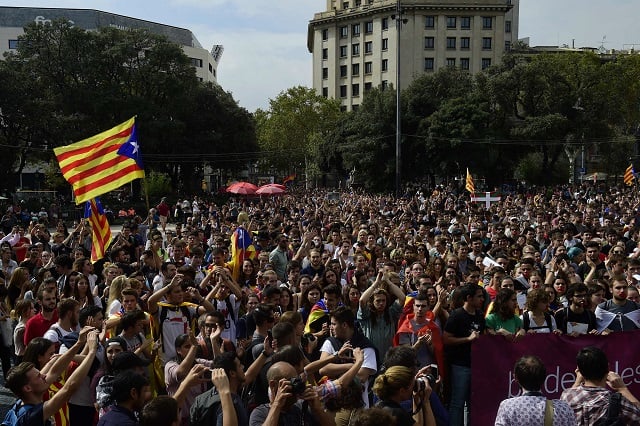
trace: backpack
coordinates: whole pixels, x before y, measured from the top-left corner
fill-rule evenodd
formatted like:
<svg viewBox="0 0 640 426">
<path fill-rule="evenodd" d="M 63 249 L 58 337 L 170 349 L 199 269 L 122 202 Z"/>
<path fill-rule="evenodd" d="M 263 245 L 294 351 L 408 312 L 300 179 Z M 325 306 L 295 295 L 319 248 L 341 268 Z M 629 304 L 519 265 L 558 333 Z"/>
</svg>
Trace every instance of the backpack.
<svg viewBox="0 0 640 426">
<path fill-rule="evenodd" d="M 216 393 L 215 388 L 197 396 L 190 409 L 190 417 L 189 426 L 208 426 L 217 424 L 217 415 L 218 407 L 221 405 L 220 396 Z"/>
<path fill-rule="evenodd" d="M 264 343 L 264 339 L 253 339 L 249 345 L 245 348 L 242 361 L 245 371 L 246 371 L 255 360 L 252 353 L 253 348 L 258 345 Z"/>
<path fill-rule="evenodd" d="M 547 328 L 552 332 L 554 331 L 553 327 L 553 323 L 551 318 L 551 314 L 547 312 L 544 312 L 544 315 L 546 327 L 544 326 L 538 326 L 531 328 L 530 318 L 528 312 L 524 312 L 523 315 L 523 328 L 526 332 L 527 331 L 531 329 L 536 330 L 536 329 Z"/>
<path fill-rule="evenodd" d="M 35 406 L 31 404 L 23 404 L 19 398 L 9 410 L 6 414 L 4 419 L 1 424 L 3 426 L 14 426 L 23 425 L 24 421 L 23 416 Z"/>
<path fill-rule="evenodd" d="M 594 423 L 594 426 L 621 426 L 625 424 L 620 417 L 621 399 L 622 397 L 620 393 L 616 392 L 611 392 L 609 395 L 609 402 L 607 410 L 606 416 L 599 419 Z"/>
<path fill-rule="evenodd" d="M 189 328 L 193 330 L 195 322 L 195 318 L 193 318 L 189 309 L 190 305 L 186 305 L 183 303 L 178 306 L 181 311 L 183 316 L 187 319 L 187 323 L 189 324 Z M 168 309 L 160 309 L 160 313 L 158 321 L 158 334 L 161 344 L 163 344 L 163 324 L 166 319 L 168 315 Z M 175 310 L 175 305 L 171 305 L 164 302 L 159 302 L 158 305 L 159 307 L 170 308 L 174 308 Z"/>
</svg>

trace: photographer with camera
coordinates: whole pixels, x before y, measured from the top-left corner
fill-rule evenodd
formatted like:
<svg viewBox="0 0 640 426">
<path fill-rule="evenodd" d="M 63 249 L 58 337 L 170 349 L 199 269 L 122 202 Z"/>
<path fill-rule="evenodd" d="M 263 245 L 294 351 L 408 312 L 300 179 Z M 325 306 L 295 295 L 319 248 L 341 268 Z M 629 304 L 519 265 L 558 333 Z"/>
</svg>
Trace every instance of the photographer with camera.
<svg viewBox="0 0 640 426">
<path fill-rule="evenodd" d="M 269 403 L 260 405 L 252 411 L 249 422 L 250 426 L 276 426 L 282 424 L 335 426 L 335 422 L 332 416 L 324 411 L 318 394 L 310 385 L 306 385 L 297 375 L 296 369 L 290 364 L 285 362 L 277 362 L 270 367 L 267 373 L 267 378 L 269 386 Z"/>
<path fill-rule="evenodd" d="M 420 375 L 415 376 L 411 368 L 401 366 L 392 366 L 385 370 L 385 372 L 377 377 L 373 386 L 373 392 L 381 399 L 375 406 L 390 411 L 396 419 L 396 426 L 435 426 L 436 422 L 429 400 L 432 389 L 427 378 Z M 413 404 L 412 415 L 402 408 L 400 402 L 412 398 Z"/>
</svg>

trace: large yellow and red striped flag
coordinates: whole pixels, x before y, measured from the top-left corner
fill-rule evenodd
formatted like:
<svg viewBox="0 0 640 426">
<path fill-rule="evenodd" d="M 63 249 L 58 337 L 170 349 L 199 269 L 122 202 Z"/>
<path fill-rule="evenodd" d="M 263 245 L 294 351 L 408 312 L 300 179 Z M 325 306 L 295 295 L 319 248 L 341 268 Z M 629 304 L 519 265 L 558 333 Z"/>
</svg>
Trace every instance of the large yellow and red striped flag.
<svg viewBox="0 0 640 426">
<path fill-rule="evenodd" d="M 76 204 L 80 204 L 117 188 L 137 178 L 144 178 L 145 174 L 136 133 L 135 116 L 129 120 L 111 129 L 76 143 L 53 149 L 57 158 L 63 175 L 72 186 L 76 199 Z"/>
<path fill-rule="evenodd" d="M 635 172 L 632 164 L 631 163 L 625 171 L 623 179 L 624 183 L 629 186 L 633 185 L 635 181 Z"/>
<path fill-rule="evenodd" d="M 467 167 L 466 174 L 465 189 L 471 193 L 472 195 L 475 191 L 475 187 L 473 179 L 470 173 L 468 168 Z"/>
<path fill-rule="evenodd" d="M 112 239 L 112 237 L 108 221 L 104 212 L 103 206 L 97 197 L 86 202 L 84 218 L 85 217 L 91 225 L 92 233 L 92 240 L 91 259 L 92 263 L 97 261 L 103 258 L 108 247 Z"/>
</svg>

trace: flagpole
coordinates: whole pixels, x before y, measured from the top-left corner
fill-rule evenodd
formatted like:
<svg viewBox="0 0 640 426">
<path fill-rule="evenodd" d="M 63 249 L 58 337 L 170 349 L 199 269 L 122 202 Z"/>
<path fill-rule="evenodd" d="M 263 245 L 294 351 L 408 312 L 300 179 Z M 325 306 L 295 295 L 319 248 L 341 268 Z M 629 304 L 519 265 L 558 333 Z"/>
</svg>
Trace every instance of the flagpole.
<svg viewBox="0 0 640 426">
<path fill-rule="evenodd" d="M 149 194 L 148 187 L 148 183 L 146 177 L 146 172 L 145 175 L 142 179 L 143 179 L 144 190 L 145 194 L 146 210 L 147 215 L 149 214 L 150 210 Z"/>
</svg>

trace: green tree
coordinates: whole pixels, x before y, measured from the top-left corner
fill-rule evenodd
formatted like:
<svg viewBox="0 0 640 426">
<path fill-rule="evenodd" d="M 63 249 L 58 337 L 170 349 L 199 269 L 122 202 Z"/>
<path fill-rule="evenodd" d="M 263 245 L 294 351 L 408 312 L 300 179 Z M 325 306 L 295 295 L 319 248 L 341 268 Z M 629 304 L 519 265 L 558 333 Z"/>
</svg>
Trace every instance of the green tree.
<svg viewBox="0 0 640 426">
<path fill-rule="evenodd" d="M 303 165 L 305 170 L 320 169 L 322 162 L 319 151 L 321 143 L 341 116 L 339 101 L 325 98 L 317 94 L 314 89 L 301 86 L 296 86 L 281 92 L 276 98 L 269 100 L 269 106 L 267 110 L 258 109 L 254 115 L 256 123 L 258 145 L 264 153 L 270 165 L 285 173 Z"/>
</svg>

